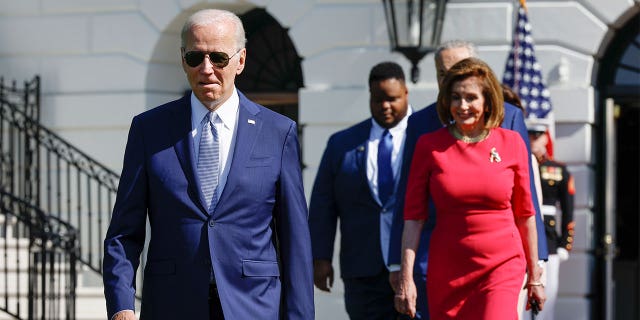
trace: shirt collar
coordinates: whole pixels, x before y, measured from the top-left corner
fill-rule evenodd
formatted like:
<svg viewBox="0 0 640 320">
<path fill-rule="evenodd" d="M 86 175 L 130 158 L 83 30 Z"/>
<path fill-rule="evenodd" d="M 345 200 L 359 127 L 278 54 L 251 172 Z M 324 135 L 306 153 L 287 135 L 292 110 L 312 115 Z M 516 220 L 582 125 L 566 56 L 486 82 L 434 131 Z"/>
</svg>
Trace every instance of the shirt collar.
<svg viewBox="0 0 640 320">
<path fill-rule="evenodd" d="M 239 108 L 239 96 L 235 87 L 234 87 L 232 95 L 215 111 L 224 126 L 232 130 L 235 126 L 237 112 Z M 194 123 L 199 124 L 209 111 L 198 99 L 192 91 L 190 99 Z"/>
<path fill-rule="evenodd" d="M 407 113 L 403 119 L 395 126 L 389 129 L 389 131 L 393 137 L 397 137 L 397 136 L 405 131 L 407 127 L 409 117 L 412 113 L 412 107 L 409 105 L 407 109 Z M 381 126 L 372 118 L 371 137 L 375 139 L 379 139 L 385 129 Z"/>
</svg>

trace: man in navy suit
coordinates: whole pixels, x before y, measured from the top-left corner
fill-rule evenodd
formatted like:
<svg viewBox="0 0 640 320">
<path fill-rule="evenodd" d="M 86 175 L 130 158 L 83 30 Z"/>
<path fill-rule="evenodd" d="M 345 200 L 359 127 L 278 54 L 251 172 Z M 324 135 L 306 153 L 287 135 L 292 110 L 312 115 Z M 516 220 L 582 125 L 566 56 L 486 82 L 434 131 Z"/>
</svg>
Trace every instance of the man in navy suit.
<svg viewBox="0 0 640 320">
<path fill-rule="evenodd" d="M 329 291 L 333 283 L 333 273 L 332 261 L 337 221 L 340 220 L 340 268 L 345 287 L 345 305 L 351 319 L 366 319 L 395 320 L 398 315 L 394 309 L 393 301 L 394 291 L 388 281 L 388 254 L 389 236 L 396 199 L 395 194 L 396 183 L 402 161 L 402 152 L 408 115 L 411 111 L 408 105 L 408 93 L 402 68 L 394 62 L 383 62 L 373 67 L 369 74 L 370 110 L 372 117 L 349 128 L 336 133 L 330 137 L 320 164 L 311 196 L 309 221 L 311 234 L 314 264 L 314 283 L 320 290 Z"/>
<path fill-rule="evenodd" d="M 390 264 L 399 264 L 401 260 L 401 240 L 404 223 L 403 213 L 408 174 L 416 142 L 421 135 L 437 130 L 443 126 L 438 117 L 436 104 L 434 103 L 410 116 L 408 122 L 401 174 L 397 194 L 397 201 L 391 234 L 390 259 Z M 430 201 L 428 220 L 423 227 L 419 244 L 414 272 L 414 278 L 418 295 L 416 303 L 418 317 L 428 319 L 428 310 L 426 292 L 426 280 L 427 258 L 431 233 L 435 225 L 435 208 L 432 201 Z M 442 44 L 437 50 L 435 56 L 435 63 L 438 83 L 440 87 L 448 69 L 461 60 L 471 57 L 477 57 L 475 46 L 470 42 L 454 40 Z M 529 149 L 529 143 L 528 134 L 523 115 L 519 108 L 505 102 L 505 117 L 501 126 L 504 128 L 516 131 L 520 134 Z M 541 261 L 547 259 L 547 247 L 545 239 L 544 226 L 542 222 L 536 192 L 532 192 L 533 201 L 536 213 L 536 223 L 538 239 L 538 256 Z M 397 283 L 400 272 L 391 272 L 390 277 L 390 282 Z M 529 169 L 530 176 L 534 176 L 530 161 Z M 535 190 L 534 179 L 531 179 L 531 189 Z"/>
<path fill-rule="evenodd" d="M 143 283 L 141 319 L 314 319 L 311 248 L 307 220 L 307 210 L 299 163 L 300 157 L 295 122 L 252 102 L 235 88 L 234 79 L 244 69 L 246 56 L 244 29 L 239 18 L 231 12 L 220 10 L 202 10 L 189 17 L 182 31 L 182 65 L 192 89 L 191 94 L 138 115 L 132 121 L 125 154 L 122 174 L 111 221 L 105 240 L 103 270 L 108 319 L 134 319 L 136 271 L 145 241 L 146 219 L 150 224 L 150 239 Z"/>
</svg>

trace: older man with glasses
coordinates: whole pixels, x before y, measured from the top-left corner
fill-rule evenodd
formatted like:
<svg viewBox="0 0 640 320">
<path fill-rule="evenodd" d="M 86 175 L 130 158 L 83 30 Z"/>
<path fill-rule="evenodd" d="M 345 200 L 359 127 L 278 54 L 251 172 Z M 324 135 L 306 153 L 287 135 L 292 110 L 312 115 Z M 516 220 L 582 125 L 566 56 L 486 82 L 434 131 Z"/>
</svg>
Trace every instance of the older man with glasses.
<svg viewBox="0 0 640 320">
<path fill-rule="evenodd" d="M 189 17 L 182 31 L 182 65 L 193 91 L 184 97 L 138 115 L 133 119 L 126 148 L 122 174 L 111 221 L 106 237 L 103 268 L 106 301 L 109 319 L 134 319 L 135 276 L 145 239 L 147 217 L 150 223 L 150 238 L 142 297 L 141 316 L 148 319 L 314 319 L 312 262 L 306 203 L 302 182 L 296 124 L 287 118 L 252 102 L 234 87 L 235 78 L 244 70 L 246 55 L 244 29 L 239 18 L 231 12 L 220 10 L 202 10 Z"/>
</svg>

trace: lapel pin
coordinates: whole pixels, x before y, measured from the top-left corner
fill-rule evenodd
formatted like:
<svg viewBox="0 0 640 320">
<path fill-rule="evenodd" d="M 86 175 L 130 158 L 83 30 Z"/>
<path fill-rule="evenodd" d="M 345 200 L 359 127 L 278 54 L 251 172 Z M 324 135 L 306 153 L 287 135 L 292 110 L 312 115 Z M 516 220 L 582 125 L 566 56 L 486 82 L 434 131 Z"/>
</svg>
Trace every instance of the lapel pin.
<svg viewBox="0 0 640 320">
<path fill-rule="evenodd" d="M 252 125 L 255 125 L 255 120 L 251 119 L 248 119 L 247 122 Z"/>
<path fill-rule="evenodd" d="M 501 160 L 500 156 L 497 151 L 495 147 L 493 147 L 490 152 L 490 162 L 492 162 L 493 164 L 494 161 L 498 163 L 499 162 L 501 162 Z"/>
</svg>

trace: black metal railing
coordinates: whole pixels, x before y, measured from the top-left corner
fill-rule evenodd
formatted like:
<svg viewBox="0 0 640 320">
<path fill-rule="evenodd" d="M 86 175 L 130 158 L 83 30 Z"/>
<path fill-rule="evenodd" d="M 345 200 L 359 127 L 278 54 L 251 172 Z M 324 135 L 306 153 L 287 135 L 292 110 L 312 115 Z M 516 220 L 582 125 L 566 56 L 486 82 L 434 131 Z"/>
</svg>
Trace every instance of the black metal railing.
<svg viewBox="0 0 640 320">
<path fill-rule="evenodd" d="M 65 222 L 75 229 L 78 246 L 75 258 L 83 266 L 81 270 L 100 276 L 103 252 L 103 242 L 115 198 L 119 176 L 56 134 L 39 124 L 40 108 L 40 79 L 36 77 L 19 88 L 14 82 L 7 84 L 0 78 L 0 188 L 7 193 L 44 212 L 52 219 Z M 142 274 L 139 270 L 138 283 L 142 282 Z M 144 255 L 140 265 L 144 267 Z M 82 277 L 87 281 L 91 277 Z"/>
<path fill-rule="evenodd" d="M 20 132 L 25 130 L 25 121 L 21 121 L 23 124 L 21 130 L 16 130 L 8 123 L 1 121 L 0 126 L 0 184 L 4 190 L 22 199 L 31 199 L 35 198 L 34 181 L 32 175 L 37 156 L 34 152 L 35 144 L 27 138 Z M 40 96 L 39 92 L 40 84 L 39 76 L 32 80 L 24 82 L 23 87 L 18 87 L 16 81 L 5 83 L 4 79 L 0 77 L 0 100 L 3 106 L 8 104 L 13 108 L 1 108 L 0 117 L 21 118 L 31 119 L 34 123 L 38 123 L 40 111 Z"/>
<path fill-rule="evenodd" d="M 47 215 L 43 211 L 0 189 L 0 291 L 2 295 L 0 302 L 0 310 L 18 319 L 39 319 L 48 320 L 76 318 L 75 292 L 77 275 L 76 271 L 77 247 L 76 231 L 73 227 L 57 218 Z"/>
<path fill-rule="evenodd" d="M 12 104 L 17 107 L 28 117 L 38 122 L 40 119 L 40 76 L 35 76 L 34 78 L 28 81 L 22 83 L 23 87 L 19 87 L 17 81 L 6 82 L 4 78 L 0 77 L 0 97 L 4 98 L 7 102 Z"/>
<path fill-rule="evenodd" d="M 41 209 L 48 214 L 70 224 L 77 230 L 80 247 L 78 260 L 96 273 L 101 274 L 103 242 L 115 198 L 119 176 L 53 132 L 39 124 L 30 114 L 38 115 L 40 111 L 33 111 L 29 105 L 33 98 L 18 104 L 19 96 L 27 96 L 24 90 L 39 90 L 39 82 L 36 77 L 36 84 L 27 87 L 18 94 L 0 87 L 0 131 L 4 135 L 0 141 L 0 184 L 12 194 Z"/>
</svg>

